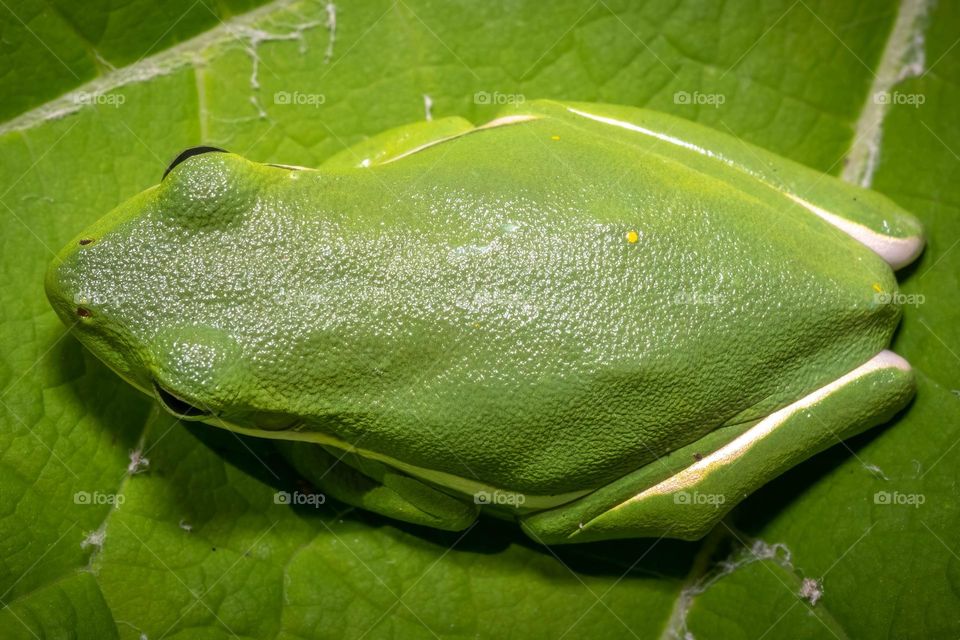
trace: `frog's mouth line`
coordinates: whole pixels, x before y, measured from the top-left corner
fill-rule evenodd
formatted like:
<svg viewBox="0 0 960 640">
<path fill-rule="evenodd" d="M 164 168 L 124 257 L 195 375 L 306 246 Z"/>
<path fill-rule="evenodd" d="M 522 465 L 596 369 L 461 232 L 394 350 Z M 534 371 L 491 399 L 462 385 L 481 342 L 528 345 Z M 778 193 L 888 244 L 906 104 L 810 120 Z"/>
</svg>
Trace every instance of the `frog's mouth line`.
<svg viewBox="0 0 960 640">
<path fill-rule="evenodd" d="M 164 388 L 158 382 L 154 381 L 153 385 L 155 393 L 160 403 L 171 413 L 180 418 L 197 420 L 213 416 L 212 412 L 201 409 L 178 397 Z"/>
</svg>

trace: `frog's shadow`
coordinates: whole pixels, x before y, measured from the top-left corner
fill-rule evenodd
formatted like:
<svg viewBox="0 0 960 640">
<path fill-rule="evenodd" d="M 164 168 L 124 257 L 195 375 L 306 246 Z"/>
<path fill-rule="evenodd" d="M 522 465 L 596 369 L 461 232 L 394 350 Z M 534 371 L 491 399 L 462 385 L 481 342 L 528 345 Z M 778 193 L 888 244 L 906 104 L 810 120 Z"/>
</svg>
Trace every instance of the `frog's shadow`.
<svg viewBox="0 0 960 640">
<path fill-rule="evenodd" d="M 139 391 L 125 382 L 71 336 L 59 332 L 66 330 L 57 325 L 56 343 L 51 348 L 48 355 L 59 371 L 57 378 L 66 382 L 63 386 L 73 397 L 68 406 L 82 407 L 84 418 L 90 420 L 93 424 L 106 426 L 111 432 L 113 443 L 132 451 L 142 435 L 143 426 L 146 422 L 151 408 L 150 401 Z"/>
<path fill-rule="evenodd" d="M 913 405 L 914 399 L 885 423 L 835 445 L 790 469 L 759 489 L 734 508 L 720 524 L 702 540 L 691 542 L 669 539 L 641 538 L 546 547 L 524 535 L 517 524 L 482 517 L 469 534 L 440 531 L 394 521 L 366 512 L 356 512 L 373 526 L 391 526 L 435 543 L 439 546 L 481 553 L 497 553 L 514 544 L 554 557 L 573 571 L 586 575 L 602 575 L 667 578 L 681 580 L 687 580 L 696 556 L 705 549 L 712 561 L 720 559 L 733 548 L 750 544 L 752 536 L 760 535 L 764 528 L 804 495 L 852 459 L 857 459 L 861 451 L 895 424 Z M 705 543 L 708 537 L 723 542 L 715 545 Z"/>
<path fill-rule="evenodd" d="M 526 536 L 515 523 L 482 516 L 466 533 L 444 531 L 401 522 L 331 500 L 320 508 L 291 506 L 304 520 L 323 519 L 324 524 L 316 523 L 319 531 L 340 520 L 362 523 L 364 527 L 393 530 L 393 534 L 412 536 L 436 546 L 440 550 L 454 549 L 458 552 L 488 555 L 502 554 L 514 545 L 554 559 L 579 574 L 620 577 L 629 574 L 635 578 L 650 577 L 684 580 L 703 543 L 647 538 L 544 547 Z M 834 471 L 880 435 L 911 407 L 912 402 L 889 422 L 846 441 L 846 446 L 838 444 L 781 475 L 750 496 L 726 519 L 748 534 L 760 531 L 813 486 Z M 303 480 L 269 440 L 236 434 L 201 423 L 184 423 L 183 427 L 201 444 L 215 453 L 226 463 L 278 491 L 295 491 L 302 488 Z M 68 364 L 82 357 L 101 398 L 117 394 L 140 396 L 140 392 L 125 384 L 75 341 L 62 341 L 55 353 L 67 377 L 72 373 Z M 87 383 L 73 381 L 68 385 L 100 425 L 107 425 L 114 430 L 116 439 L 131 448 L 138 436 L 129 426 L 137 421 L 118 420 L 109 402 L 91 402 Z M 144 420 L 152 407 L 144 402 Z M 103 389 L 106 380 L 111 380 L 109 389 Z"/>
<path fill-rule="evenodd" d="M 896 424 L 912 407 L 917 398 L 912 398 L 909 403 L 886 422 L 836 444 L 781 474 L 749 496 L 735 510 L 737 526 L 747 534 L 754 534 L 760 532 L 805 494 L 821 483 L 829 481 L 829 476 L 838 472 L 842 466 L 853 460 L 860 460 L 864 449 Z M 868 461 L 862 460 L 865 484 L 871 476 L 882 475 L 882 471 L 866 466 Z"/>
<path fill-rule="evenodd" d="M 634 577 L 664 577 L 680 580 L 686 577 L 699 544 L 670 540 L 638 539 L 548 547 L 538 544 L 525 535 L 515 523 L 482 516 L 467 532 L 449 532 L 401 522 L 329 499 L 322 507 L 290 506 L 303 520 L 314 523 L 318 532 L 330 529 L 336 534 L 340 521 L 373 529 L 381 529 L 388 535 L 400 538 L 413 537 L 434 546 L 440 555 L 450 548 L 456 552 L 491 556 L 508 552 L 511 547 L 521 547 L 547 558 L 555 559 L 573 571 L 585 575 L 607 575 L 619 578 L 628 573 Z M 142 427 L 157 408 L 156 404 L 117 376 L 75 340 L 63 339 L 51 350 L 51 356 L 77 406 L 82 406 L 91 424 L 108 429 L 116 446 L 132 451 L 142 437 Z M 304 491 L 304 481 L 269 440 L 236 434 L 206 424 L 192 422 L 180 424 L 198 444 L 213 452 L 225 463 L 277 491 Z M 148 468 L 147 473 L 171 482 L 179 481 L 159 468 Z M 177 487 L 174 494 L 185 495 L 197 487 Z M 532 563 L 546 572 L 552 563 Z"/>
<path fill-rule="evenodd" d="M 508 551 L 510 547 L 518 546 L 558 561 L 578 574 L 619 577 L 629 574 L 635 577 L 654 577 L 681 580 L 688 574 L 700 544 L 674 540 L 636 539 L 548 547 L 537 543 L 524 534 L 516 523 L 483 516 L 468 531 L 450 532 L 402 522 L 360 509 L 350 507 L 331 498 L 319 508 L 308 506 L 288 506 L 306 521 L 316 521 L 318 531 L 331 530 L 335 535 L 341 520 L 367 528 L 380 529 L 396 537 L 411 536 L 435 546 L 441 554 L 450 549 L 458 553 L 497 555 Z M 198 423 L 190 423 L 185 427 L 199 442 L 213 451 L 225 462 L 280 491 L 303 491 L 304 481 L 282 457 L 269 440 L 236 435 Z M 265 466 L 263 460 L 269 460 L 269 472 Z"/>
<path fill-rule="evenodd" d="M 320 509 L 309 507 L 290 507 L 306 520 L 323 519 L 323 528 L 331 527 L 336 533 L 335 521 L 344 520 L 370 528 L 389 530 L 389 535 L 411 536 L 433 545 L 442 553 L 449 549 L 462 553 L 493 555 L 505 553 L 512 547 L 520 547 L 555 560 L 577 574 L 596 576 L 686 580 L 697 555 L 704 547 L 704 541 L 688 542 L 678 540 L 642 538 L 566 545 L 544 546 L 527 537 L 516 523 L 483 516 L 466 532 L 449 532 L 401 522 L 367 511 L 350 507 L 331 499 Z M 896 423 L 912 406 L 913 401 L 886 423 L 836 445 L 789 470 L 754 493 L 734 509 L 717 528 L 727 543 L 709 551 L 715 558 L 728 551 L 731 545 L 749 544 L 749 536 L 760 534 L 765 527 L 805 493 L 823 481 Z M 266 473 L 260 458 L 281 459 L 269 440 L 240 436 L 241 443 L 232 434 L 194 422 L 186 427 L 199 441 L 213 450 L 227 462 L 280 490 L 294 491 L 303 481 L 284 460 L 280 481 Z M 549 564 L 533 563 L 554 576 Z"/>
</svg>

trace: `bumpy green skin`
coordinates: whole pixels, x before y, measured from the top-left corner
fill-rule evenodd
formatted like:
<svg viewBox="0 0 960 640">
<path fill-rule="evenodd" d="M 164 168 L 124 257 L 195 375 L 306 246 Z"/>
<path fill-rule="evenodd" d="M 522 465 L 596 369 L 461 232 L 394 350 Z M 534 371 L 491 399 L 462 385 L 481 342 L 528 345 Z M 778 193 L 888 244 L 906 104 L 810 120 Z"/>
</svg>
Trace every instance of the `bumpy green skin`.
<svg viewBox="0 0 960 640">
<path fill-rule="evenodd" d="M 373 139 L 311 171 L 269 166 L 226 153 L 208 153 L 183 161 L 160 183 L 123 204 L 64 248 L 49 270 L 46 286 L 53 307 L 89 348 L 129 382 L 152 394 L 157 386 L 204 412 L 199 419 L 247 433 L 323 444 L 323 454 L 293 455 L 302 471 L 323 483 L 338 448 L 357 448 L 341 466 L 354 480 L 326 480 L 339 498 L 410 521 L 461 529 L 476 516 L 473 491 L 498 489 L 527 496 L 519 511 L 532 535 L 554 542 L 634 535 L 701 536 L 741 495 L 704 517 L 688 518 L 681 508 L 581 534 L 585 514 L 592 519 L 742 433 L 758 420 L 851 371 L 885 349 L 898 322 L 899 308 L 877 297 L 897 292 L 893 271 L 877 254 L 787 197 L 785 191 L 894 237 L 920 237 L 918 223 L 888 200 L 684 121 L 625 107 L 579 104 L 575 108 L 661 130 L 712 150 L 710 154 L 580 116 L 561 103 L 534 102 L 515 112 L 536 118 L 477 130 L 457 118 L 411 127 Z M 850 434 L 882 420 L 909 400 L 913 378 L 894 372 L 842 406 L 860 406 L 827 431 Z M 733 484 L 747 492 L 837 439 L 784 437 L 785 455 L 754 453 Z M 389 500 L 405 501 L 404 483 L 418 484 L 417 515 L 384 504 L 370 492 L 396 491 Z M 403 156 L 414 146 L 469 132 Z M 431 491 L 446 505 L 431 513 Z"/>
</svg>

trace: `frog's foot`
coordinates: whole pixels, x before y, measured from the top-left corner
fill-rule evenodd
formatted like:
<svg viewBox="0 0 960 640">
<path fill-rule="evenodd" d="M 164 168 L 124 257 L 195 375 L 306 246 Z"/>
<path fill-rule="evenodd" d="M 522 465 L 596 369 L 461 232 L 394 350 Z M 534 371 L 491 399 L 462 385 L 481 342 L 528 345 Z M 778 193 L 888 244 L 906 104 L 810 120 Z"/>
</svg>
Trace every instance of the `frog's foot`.
<svg viewBox="0 0 960 640">
<path fill-rule="evenodd" d="M 327 450 L 320 445 L 289 441 L 277 441 L 278 448 L 300 474 L 326 494 L 347 504 L 406 522 L 446 530 L 458 531 L 467 528 L 477 517 L 480 506 L 453 497 L 401 472 L 392 469 L 381 463 L 364 459 L 354 454 Z"/>
<path fill-rule="evenodd" d="M 535 540 L 550 544 L 630 537 L 667 537 L 693 540 L 704 536 L 731 508 L 768 481 L 814 454 L 890 418 L 909 401 L 914 391 L 914 378 L 908 362 L 892 352 L 884 350 L 863 365 L 759 421 L 750 424 L 718 429 L 710 435 L 570 504 L 523 518 L 522 527 Z"/>
</svg>

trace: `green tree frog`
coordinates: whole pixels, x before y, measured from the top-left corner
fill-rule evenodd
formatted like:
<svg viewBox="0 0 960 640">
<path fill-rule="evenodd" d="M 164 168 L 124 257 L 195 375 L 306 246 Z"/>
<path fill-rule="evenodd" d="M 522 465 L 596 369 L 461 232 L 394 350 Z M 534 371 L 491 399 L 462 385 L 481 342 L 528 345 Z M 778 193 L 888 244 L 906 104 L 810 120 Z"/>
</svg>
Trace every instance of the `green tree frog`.
<svg viewBox="0 0 960 640">
<path fill-rule="evenodd" d="M 549 544 L 629 537 L 700 538 L 739 501 L 786 469 L 860 431 L 887 420 L 911 399 L 915 382 L 908 362 L 886 349 L 900 317 L 894 271 L 914 260 L 924 245 L 918 221 L 884 196 L 843 182 L 711 129 L 661 113 L 614 105 L 533 101 L 512 107 L 481 127 L 456 117 L 413 124 L 365 140 L 315 168 L 260 163 L 205 146 L 181 153 L 157 184 L 117 207 L 66 246 L 49 267 L 45 288 L 55 310 L 81 341 L 114 371 L 179 417 L 275 440 L 300 472 L 333 498 L 401 520 L 448 530 L 463 530 L 483 511 L 514 520 L 535 540 Z"/>
</svg>

